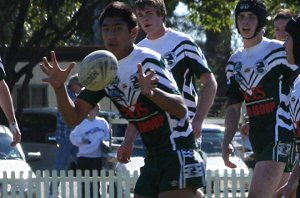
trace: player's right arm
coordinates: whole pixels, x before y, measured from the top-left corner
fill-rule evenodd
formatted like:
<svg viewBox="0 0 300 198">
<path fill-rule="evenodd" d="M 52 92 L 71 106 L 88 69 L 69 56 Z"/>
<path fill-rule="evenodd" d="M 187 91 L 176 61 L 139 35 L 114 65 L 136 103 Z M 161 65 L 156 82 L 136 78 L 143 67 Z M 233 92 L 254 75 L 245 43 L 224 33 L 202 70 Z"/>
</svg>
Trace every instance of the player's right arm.
<svg viewBox="0 0 300 198">
<path fill-rule="evenodd" d="M 134 144 L 134 142 L 136 138 L 138 131 L 134 125 L 129 123 L 127 126 L 123 142 L 122 143 L 118 149 L 117 154 L 117 160 L 122 163 L 128 163 L 130 160 L 130 156 L 131 156 Z"/>
<path fill-rule="evenodd" d="M 225 131 L 223 145 L 222 151 L 222 155 L 225 165 L 231 168 L 236 168 L 236 165 L 230 161 L 229 157 L 233 151 L 233 146 L 232 148 L 231 142 L 237 130 L 240 117 L 241 113 L 241 110 L 242 102 L 238 103 L 231 104 L 227 107 L 225 115 Z"/>
<path fill-rule="evenodd" d="M 74 62 L 69 65 L 66 69 L 62 69 L 58 64 L 55 53 L 54 51 L 51 51 L 51 65 L 48 61 L 46 57 L 43 57 L 43 65 L 41 65 L 41 70 L 45 73 L 47 77 L 43 79 L 44 82 L 48 82 L 53 88 L 55 92 L 59 111 L 62 113 L 64 120 L 69 126 L 75 126 L 79 124 L 88 114 L 92 107 L 90 104 L 81 99 L 77 99 L 73 102 L 69 96 L 68 97 L 67 91 L 65 86 L 65 82 L 71 71 L 74 68 L 75 64 Z"/>
</svg>

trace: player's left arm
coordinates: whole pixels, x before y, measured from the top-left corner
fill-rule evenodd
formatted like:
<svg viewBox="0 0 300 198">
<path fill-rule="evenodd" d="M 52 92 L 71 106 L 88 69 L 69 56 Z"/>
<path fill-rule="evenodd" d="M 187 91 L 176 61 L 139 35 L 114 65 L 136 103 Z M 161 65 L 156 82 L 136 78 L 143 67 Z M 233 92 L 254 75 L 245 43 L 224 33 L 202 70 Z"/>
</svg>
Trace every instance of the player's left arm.
<svg viewBox="0 0 300 198">
<path fill-rule="evenodd" d="M 217 89 L 217 83 L 213 73 L 207 72 L 205 73 L 204 73 L 200 76 L 199 81 L 201 85 L 200 94 L 199 93 L 198 104 L 197 109 L 194 117 L 192 121 L 192 125 L 195 137 L 197 138 L 200 137 L 202 128 L 202 124 L 204 120 L 207 115 L 209 110 L 213 104 Z"/>
</svg>

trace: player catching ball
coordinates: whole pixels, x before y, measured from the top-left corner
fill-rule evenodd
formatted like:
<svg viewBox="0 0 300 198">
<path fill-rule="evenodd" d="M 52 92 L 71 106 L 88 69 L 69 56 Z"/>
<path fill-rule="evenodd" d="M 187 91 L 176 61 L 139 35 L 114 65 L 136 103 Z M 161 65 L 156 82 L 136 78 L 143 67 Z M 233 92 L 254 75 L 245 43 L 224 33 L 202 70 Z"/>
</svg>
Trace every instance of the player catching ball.
<svg viewBox="0 0 300 198">
<path fill-rule="evenodd" d="M 45 57 L 43 61 L 42 69 L 48 77 L 44 80 L 50 83 L 54 88 L 58 103 L 59 108 L 63 114 L 65 121 L 70 125 L 74 126 L 84 119 L 92 108 L 105 96 L 109 97 L 124 117 L 137 128 L 146 147 L 147 151 L 147 155 L 145 158 L 145 165 L 141 168 L 141 172 L 135 187 L 134 196 L 136 198 L 158 197 L 163 198 L 192 198 L 196 190 L 204 185 L 204 180 L 203 175 L 205 170 L 201 168 L 199 155 L 195 150 L 195 143 L 192 128 L 190 124 L 186 107 L 175 82 L 171 74 L 165 67 L 164 62 L 158 53 L 147 48 L 135 47 L 134 42 L 138 33 L 138 27 L 135 15 L 130 7 L 125 3 L 116 1 L 106 6 L 101 15 L 99 21 L 101 32 L 106 49 L 114 54 L 118 61 L 117 78 L 104 89 L 97 91 L 91 91 L 86 88 L 82 90 L 74 103 L 68 97 L 64 86 L 64 82 L 75 64 L 73 63 L 65 70 L 61 69 L 58 65 L 54 51 L 51 54 L 52 63 L 51 65 Z"/>
</svg>

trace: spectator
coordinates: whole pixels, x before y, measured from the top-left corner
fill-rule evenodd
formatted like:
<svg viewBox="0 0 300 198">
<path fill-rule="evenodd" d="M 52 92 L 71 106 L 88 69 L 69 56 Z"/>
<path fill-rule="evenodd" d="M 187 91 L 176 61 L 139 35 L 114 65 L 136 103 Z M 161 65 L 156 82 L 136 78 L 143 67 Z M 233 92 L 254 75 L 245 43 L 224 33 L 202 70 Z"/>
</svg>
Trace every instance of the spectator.
<svg viewBox="0 0 300 198">
<path fill-rule="evenodd" d="M 77 169 L 82 170 L 82 176 L 85 170 L 90 170 L 90 176 L 92 176 L 92 171 L 97 170 L 99 177 L 102 167 L 102 160 L 103 154 L 101 148 L 103 141 L 110 141 L 110 130 L 108 122 L 103 118 L 98 117 L 100 109 L 100 105 L 96 105 L 90 112 L 87 118 L 83 120 L 80 124 L 76 126 L 70 135 L 70 140 L 72 144 L 78 147 L 77 160 Z M 94 185 L 90 184 L 90 197 L 93 198 L 93 186 Z M 84 182 L 82 185 L 82 197 L 85 197 L 85 193 Z M 99 190 L 100 183 L 98 183 L 98 189 L 97 191 L 100 198 Z"/>
</svg>

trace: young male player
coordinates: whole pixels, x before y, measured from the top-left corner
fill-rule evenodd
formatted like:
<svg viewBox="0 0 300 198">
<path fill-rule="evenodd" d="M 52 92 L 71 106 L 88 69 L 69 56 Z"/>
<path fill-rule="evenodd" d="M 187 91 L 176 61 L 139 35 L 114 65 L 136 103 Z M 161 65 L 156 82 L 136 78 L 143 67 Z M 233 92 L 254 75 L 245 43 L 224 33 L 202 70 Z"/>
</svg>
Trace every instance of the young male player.
<svg viewBox="0 0 300 198">
<path fill-rule="evenodd" d="M 195 138 L 199 138 L 201 136 L 202 124 L 214 100 L 217 88 L 217 84 L 213 75 L 201 50 L 190 36 L 181 32 L 176 31 L 170 28 L 166 27 L 165 23 L 166 15 L 166 8 L 163 0 L 136 0 L 134 3 L 134 10 L 137 16 L 138 23 L 147 35 L 142 41 L 138 43 L 138 46 L 147 47 L 156 51 L 164 57 L 166 61 L 167 67 L 172 73 L 187 106 L 192 125 Z M 129 160 L 131 152 L 130 148 L 133 141 L 128 139 L 136 137 L 134 135 L 130 135 L 129 133 L 130 127 L 126 132 L 125 140 L 118 151 L 118 156 L 121 162 L 126 163 L 126 160 Z M 197 81 L 202 85 L 199 97 L 196 83 Z"/>
<path fill-rule="evenodd" d="M 86 117 L 89 112 L 102 98 L 106 96 L 110 98 L 124 117 L 137 128 L 146 147 L 148 153 L 145 159 L 145 166 L 141 168 L 141 173 L 135 187 L 135 198 L 157 197 L 188 198 L 193 197 L 196 189 L 204 185 L 203 177 L 204 171 L 201 167 L 199 154 L 195 150 L 195 143 L 191 125 L 190 125 L 186 107 L 171 73 L 165 69 L 164 62 L 159 54 L 147 48 L 141 48 L 133 45 L 138 32 L 136 17 L 129 6 L 121 2 L 113 2 L 106 7 L 101 14 L 99 22 L 104 43 L 106 48 L 115 55 L 118 60 L 119 66 L 115 81 L 102 90 L 98 91 L 90 91 L 86 89 L 82 90 L 74 103 L 68 98 L 64 82 L 75 64 L 73 63 L 65 70 L 61 69 L 58 65 L 54 51 L 51 53 L 52 65 L 48 62 L 47 58 L 42 59 L 44 63 L 41 68 L 48 77 L 44 80 L 52 85 L 56 94 L 59 108 L 63 114 L 65 121 L 70 125 L 76 125 Z"/>
<path fill-rule="evenodd" d="M 249 193 L 249 197 L 262 198 L 274 197 L 275 192 L 280 183 L 284 170 L 289 171 L 294 161 L 293 159 L 295 152 L 293 139 L 294 133 L 291 119 L 288 108 L 288 102 L 290 90 L 290 78 L 297 69 L 297 66 L 288 64 L 283 46 L 278 40 L 270 40 L 262 36 L 264 32 L 263 28 L 266 23 L 267 13 L 265 5 L 260 0 L 242 0 L 237 5 L 235 9 L 235 16 L 237 29 L 243 39 L 244 47 L 240 49 L 230 57 L 226 70 L 228 89 L 227 93 L 228 101 L 225 117 L 225 135 L 223 145 L 223 158 L 225 165 L 232 168 L 237 167 L 231 162 L 229 157 L 232 151 L 230 143 L 236 131 L 240 117 L 240 113 L 242 102 L 245 101 L 249 118 L 250 130 L 249 136 L 257 162 L 255 166 Z"/>
</svg>

